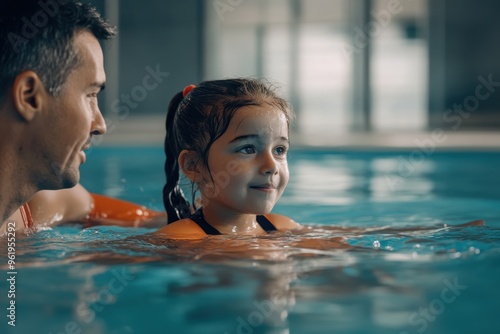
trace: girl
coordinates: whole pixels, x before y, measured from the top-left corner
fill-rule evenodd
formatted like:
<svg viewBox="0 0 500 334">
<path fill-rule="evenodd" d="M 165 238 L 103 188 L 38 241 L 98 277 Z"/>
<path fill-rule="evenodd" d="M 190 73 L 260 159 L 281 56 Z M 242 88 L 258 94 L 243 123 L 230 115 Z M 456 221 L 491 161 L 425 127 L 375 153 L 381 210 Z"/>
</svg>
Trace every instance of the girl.
<svg viewBox="0 0 500 334">
<path fill-rule="evenodd" d="M 214 234 L 237 235 L 259 235 L 274 231 L 283 231 L 300 228 L 298 224 L 288 217 L 270 213 L 286 187 L 289 176 L 287 161 L 287 154 L 289 147 L 289 127 L 293 116 L 289 103 L 277 96 L 271 87 L 258 80 L 248 79 L 229 79 L 202 82 L 199 86 L 190 85 L 174 96 L 170 103 L 166 121 L 165 153 L 166 157 L 165 170 L 167 181 L 162 193 L 169 224 L 155 233 L 170 238 L 198 238 Z M 191 204 L 185 199 L 179 185 L 180 171 L 191 181 L 193 195 Z M 195 193 L 199 190 L 201 198 L 195 202 Z M 195 203 L 202 204 L 195 208 Z"/>
</svg>

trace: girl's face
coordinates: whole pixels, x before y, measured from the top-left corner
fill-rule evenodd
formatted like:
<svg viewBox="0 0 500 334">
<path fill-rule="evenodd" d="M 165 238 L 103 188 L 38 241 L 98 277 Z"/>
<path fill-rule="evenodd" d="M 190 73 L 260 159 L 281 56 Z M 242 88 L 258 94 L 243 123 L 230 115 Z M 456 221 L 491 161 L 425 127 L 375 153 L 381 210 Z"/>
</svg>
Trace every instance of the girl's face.
<svg viewBox="0 0 500 334">
<path fill-rule="evenodd" d="M 203 205 L 210 206 L 214 209 L 219 209 L 232 211 L 236 214 L 265 214 L 270 212 L 282 194 L 288 182 L 289 176 L 287 161 L 287 154 L 289 147 L 288 128 L 285 114 L 279 109 L 273 106 L 265 104 L 261 106 L 247 106 L 238 110 L 231 121 L 227 130 L 221 137 L 214 142 L 209 151 L 208 164 L 211 175 L 206 171 L 200 187 L 203 197 Z"/>
</svg>

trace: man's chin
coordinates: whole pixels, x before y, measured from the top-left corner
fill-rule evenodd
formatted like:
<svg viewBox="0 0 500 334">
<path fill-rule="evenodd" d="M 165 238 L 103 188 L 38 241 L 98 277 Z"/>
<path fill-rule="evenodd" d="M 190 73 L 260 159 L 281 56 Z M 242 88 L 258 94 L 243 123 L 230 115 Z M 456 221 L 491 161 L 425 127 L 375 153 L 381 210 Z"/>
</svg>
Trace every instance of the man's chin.
<svg viewBox="0 0 500 334">
<path fill-rule="evenodd" d="M 78 168 L 76 168 L 70 170 L 62 176 L 62 188 L 71 188 L 75 186 L 79 183 L 80 178 L 80 174 Z"/>
<path fill-rule="evenodd" d="M 55 176 L 51 181 L 47 179 L 42 181 L 39 187 L 39 190 L 57 190 L 62 189 L 71 188 L 75 186 L 79 183 L 80 175 L 78 169 L 73 169 Z"/>
<path fill-rule="evenodd" d="M 78 184 L 79 183 L 79 179 L 74 180 L 72 179 L 70 180 L 65 180 L 65 182 L 63 182 L 62 188 L 72 188 Z"/>
</svg>

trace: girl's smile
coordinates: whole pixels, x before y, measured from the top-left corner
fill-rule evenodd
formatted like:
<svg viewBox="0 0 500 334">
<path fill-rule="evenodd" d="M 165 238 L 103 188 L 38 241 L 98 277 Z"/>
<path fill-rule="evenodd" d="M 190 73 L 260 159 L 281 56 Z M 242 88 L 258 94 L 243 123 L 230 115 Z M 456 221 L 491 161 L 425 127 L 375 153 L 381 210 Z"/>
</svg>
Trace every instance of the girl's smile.
<svg viewBox="0 0 500 334">
<path fill-rule="evenodd" d="M 271 192 L 276 190 L 276 187 L 272 184 L 261 184 L 263 185 L 250 186 L 251 189 L 253 189 L 265 192 Z"/>
</svg>

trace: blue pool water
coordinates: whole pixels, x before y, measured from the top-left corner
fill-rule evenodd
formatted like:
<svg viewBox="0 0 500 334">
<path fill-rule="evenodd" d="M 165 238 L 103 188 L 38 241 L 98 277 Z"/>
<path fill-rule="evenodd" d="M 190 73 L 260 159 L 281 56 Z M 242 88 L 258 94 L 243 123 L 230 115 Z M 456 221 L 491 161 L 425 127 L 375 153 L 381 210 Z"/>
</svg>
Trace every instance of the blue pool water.
<svg viewBox="0 0 500 334">
<path fill-rule="evenodd" d="M 0 263 L 4 277 L 0 280 L 1 310 L 0 333 L 335 333 L 498 333 L 500 328 L 500 204 L 500 154 L 485 152 L 437 152 L 427 155 L 417 152 L 359 152 L 294 150 L 289 155 L 291 178 L 287 190 L 274 211 L 288 215 L 311 228 L 300 234 L 271 235 L 255 238 L 212 237 L 196 242 L 158 241 L 144 235 L 152 230 L 111 227 L 82 228 L 73 225 L 56 228 L 17 238 L 16 327 L 7 326 L 6 252 L 1 252 Z M 161 191 L 164 180 L 162 169 L 163 155 L 161 148 L 122 149 L 98 148 L 92 151 L 82 169 L 82 182 L 89 190 L 133 201 L 162 210 Z M 476 219 L 485 219 L 486 226 L 452 227 Z M 351 247 L 345 248 L 339 238 Z M 4 239 L 0 246 L 6 248 Z"/>
</svg>

